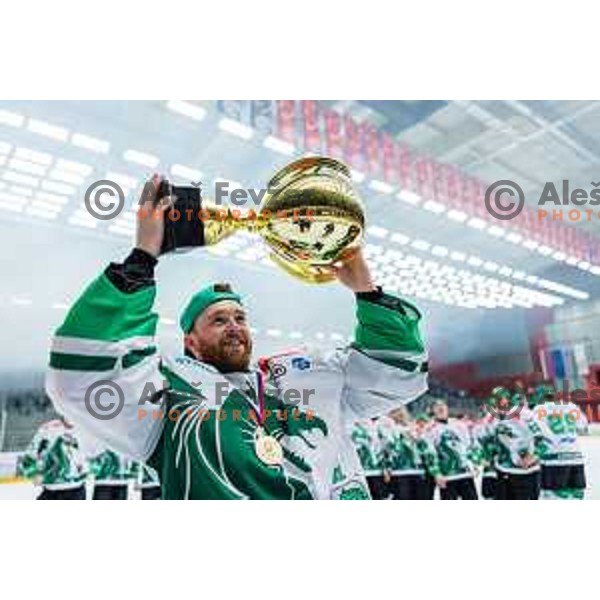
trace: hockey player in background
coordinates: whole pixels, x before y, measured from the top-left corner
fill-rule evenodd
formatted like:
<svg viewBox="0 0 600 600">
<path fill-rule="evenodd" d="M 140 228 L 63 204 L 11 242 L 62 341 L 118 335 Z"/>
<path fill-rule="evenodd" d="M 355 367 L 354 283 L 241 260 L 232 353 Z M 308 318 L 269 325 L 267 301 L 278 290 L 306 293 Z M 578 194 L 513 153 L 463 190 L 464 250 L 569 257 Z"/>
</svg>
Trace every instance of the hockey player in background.
<svg viewBox="0 0 600 600">
<path fill-rule="evenodd" d="M 385 470 L 389 475 L 390 482 L 389 487 L 394 500 L 409 500 L 428 499 L 426 480 L 426 471 L 435 477 L 439 477 L 439 469 L 435 450 L 426 438 L 419 436 L 406 407 L 401 407 L 391 412 L 388 417 L 379 418 L 379 431 L 382 448 L 383 461 Z"/>
<path fill-rule="evenodd" d="M 488 440 L 488 452 L 491 452 L 494 467 L 497 473 L 496 500 L 537 500 L 540 493 L 540 465 L 537 446 L 541 440 L 538 428 L 525 407 L 524 398 L 519 389 L 514 394 L 502 387 L 496 387 L 492 392 L 490 401 L 503 409 L 497 411 L 497 417 L 491 424 L 491 440 Z"/>
<path fill-rule="evenodd" d="M 128 486 L 131 475 L 129 463 L 123 456 L 118 454 L 112 450 L 107 449 L 89 459 L 89 470 L 94 479 L 94 485 L 93 500 L 126 500 L 128 496 Z"/>
<path fill-rule="evenodd" d="M 131 473 L 134 480 L 134 488 L 139 491 L 141 500 L 159 500 L 161 496 L 161 488 L 158 474 L 155 469 L 141 462 L 135 462 L 131 463 Z"/>
<path fill-rule="evenodd" d="M 415 432 L 421 443 L 426 444 L 430 450 L 421 456 L 428 457 L 431 462 L 424 461 L 423 466 L 425 470 L 424 485 L 424 499 L 429 500 L 433 500 L 435 495 L 436 483 L 444 485 L 444 481 L 440 475 L 437 453 L 428 434 L 429 430 L 434 426 L 434 422 L 427 413 L 423 412 L 418 414 L 415 419 Z"/>
<path fill-rule="evenodd" d="M 39 428 L 27 450 L 18 462 L 17 469 L 18 475 L 32 480 L 41 490 L 38 500 L 86 500 L 84 461 L 79 450 L 79 444 L 72 425 L 63 419 L 59 418 L 45 423 Z"/>
<path fill-rule="evenodd" d="M 458 499 L 471 500 L 478 499 L 475 483 L 476 465 L 481 461 L 481 453 L 477 443 L 471 436 L 469 431 L 462 423 L 455 421 L 449 421 L 448 405 L 442 400 L 436 400 L 432 406 L 434 423 L 427 435 L 434 447 L 437 454 L 441 479 L 443 483 L 440 487 L 440 496 L 442 500 L 454 500 Z"/>
<path fill-rule="evenodd" d="M 373 500 L 381 500 L 386 499 L 390 496 L 389 479 L 389 474 L 384 471 L 383 452 L 379 431 L 378 420 L 374 419 L 363 419 L 356 422 L 354 427 L 351 433 L 351 437 L 354 444 L 362 467 L 364 471 L 371 496 Z"/>
<path fill-rule="evenodd" d="M 573 402 L 557 400 L 554 391 L 547 389 L 543 395 L 543 401 L 533 409 L 534 421 L 539 428 L 542 441 L 540 445 L 542 471 L 541 476 L 541 497 L 545 499 L 584 499 L 586 483 L 584 460 L 577 438 L 578 421 L 583 417 L 583 412 Z"/>
<path fill-rule="evenodd" d="M 497 473 L 494 465 L 496 446 L 494 435 L 494 428 L 495 418 L 486 411 L 478 420 L 473 429 L 473 435 L 481 450 L 481 465 L 482 471 L 481 490 L 481 494 L 484 499 L 488 500 L 496 498 L 497 484 Z"/>
</svg>

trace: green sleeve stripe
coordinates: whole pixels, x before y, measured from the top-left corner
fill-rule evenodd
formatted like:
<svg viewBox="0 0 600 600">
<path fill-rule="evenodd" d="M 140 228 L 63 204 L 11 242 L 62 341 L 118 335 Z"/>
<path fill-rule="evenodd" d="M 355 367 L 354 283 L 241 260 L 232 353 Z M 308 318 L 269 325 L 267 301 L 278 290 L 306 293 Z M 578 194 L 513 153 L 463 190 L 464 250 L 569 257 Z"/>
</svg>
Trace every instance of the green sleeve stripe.
<svg viewBox="0 0 600 600">
<path fill-rule="evenodd" d="M 154 345 L 145 349 L 133 350 L 123 357 L 122 364 L 123 368 L 127 369 L 141 362 L 145 358 L 154 354 L 157 352 L 157 348 Z"/>
<path fill-rule="evenodd" d="M 103 372 L 113 370 L 117 363 L 118 357 L 96 356 L 51 352 L 50 357 L 50 367 L 58 370 L 71 371 Z M 134 350 L 125 355 L 122 360 L 122 365 L 125 369 L 134 366 L 142 361 L 143 359 L 156 353 L 157 347 L 153 346 L 148 348 L 139 350 Z"/>
<path fill-rule="evenodd" d="M 74 371 L 86 371 L 99 372 L 112 370 L 117 362 L 117 358 L 113 357 L 80 355 L 51 352 L 50 357 L 50 367 L 57 370 Z"/>
<path fill-rule="evenodd" d="M 136 292 L 126 293 L 121 291 L 113 285 L 106 275 L 102 275 L 92 282 L 70 310 L 63 324 L 55 334 L 59 336 L 74 337 L 107 341 L 117 341 L 136 336 L 151 336 L 155 334 L 158 315 L 152 312 L 156 291 L 155 285 Z"/>
</svg>

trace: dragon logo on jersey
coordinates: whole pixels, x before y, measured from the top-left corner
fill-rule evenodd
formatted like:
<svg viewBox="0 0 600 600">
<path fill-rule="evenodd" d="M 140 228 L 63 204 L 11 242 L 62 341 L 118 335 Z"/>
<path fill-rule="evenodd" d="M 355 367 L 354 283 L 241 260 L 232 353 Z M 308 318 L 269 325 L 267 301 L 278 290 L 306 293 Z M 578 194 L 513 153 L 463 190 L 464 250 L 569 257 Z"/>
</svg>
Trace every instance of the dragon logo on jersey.
<svg viewBox="0 0 600 600">
<path fill-rule="evenodd" d="M 200 411 L 208 411 L 202 404 L 189 398 L 178 403 L 172 408 L 193 415 L 169 425 L 176 456 L 176 464 L 185 477 L 186 494 L 205 496 L 208 489 L 218 498 L 311 499 L 312 495 L 309 486 L 313 466 L 317 459 L 319 442 L 328 435 L 327 424 L 312 411 L 304 412 L 296 408 L 291 409 L 285 405 L 278 398 L 267 393 L 265 397 L 265 412 L 267 416 L 262 426 L 266 434 L 275 438 L 281 445 L 283 453 L 282 465 L 265 464 L 258 457 L 255 448 L 256 433 L 260 425 L 254 409 L 238 391 L 233 391 L 225 400 L 219 411 L 226 418 L 214 418 L 212 409 L 210 418 L 200 418 Z"/>
</svg>

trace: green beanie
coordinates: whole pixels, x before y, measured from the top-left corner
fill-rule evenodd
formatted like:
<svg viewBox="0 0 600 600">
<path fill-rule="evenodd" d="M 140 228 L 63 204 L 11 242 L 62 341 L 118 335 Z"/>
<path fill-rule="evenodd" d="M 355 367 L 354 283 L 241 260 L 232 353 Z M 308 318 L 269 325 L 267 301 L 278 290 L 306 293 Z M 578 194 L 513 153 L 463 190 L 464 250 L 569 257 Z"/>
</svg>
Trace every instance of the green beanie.
<svg viewBox="0 0 600 600">
<path fill-rule="evenodd" d="M 234 292 L 229 284 L 225 283 L 218 283 L 209 286 L 196 293 L 189 301 L 182 314 L 180 320 L 180 325 L 182 330 L 186 334 L 190 332 L 197 317 L 209 306 L 217 302 L 225 300 L 231 300 L 236 302 L 242 304 L 241 296 Z"/>
</svg>

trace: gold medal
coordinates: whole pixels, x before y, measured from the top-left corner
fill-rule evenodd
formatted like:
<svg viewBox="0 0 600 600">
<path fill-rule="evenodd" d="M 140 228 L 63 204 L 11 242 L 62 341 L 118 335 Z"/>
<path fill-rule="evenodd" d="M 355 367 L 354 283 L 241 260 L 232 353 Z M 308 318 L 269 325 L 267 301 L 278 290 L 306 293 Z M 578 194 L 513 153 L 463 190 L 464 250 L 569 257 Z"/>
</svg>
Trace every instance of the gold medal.
<svg viewBox="0 0 600 600">
<path fill-rule="evenodd" d="M 262 430 L 258 430 L 255 436 L 255 450 L 258 457 L 262 462 L 268 465 L 280 465 L 283 460 L 283 451 L 279 442 L 273 437 L 265 434 Z"/>
</svg>

